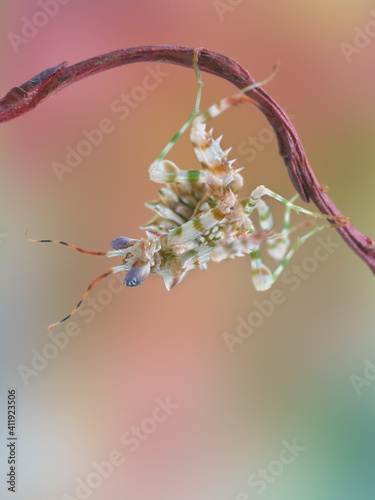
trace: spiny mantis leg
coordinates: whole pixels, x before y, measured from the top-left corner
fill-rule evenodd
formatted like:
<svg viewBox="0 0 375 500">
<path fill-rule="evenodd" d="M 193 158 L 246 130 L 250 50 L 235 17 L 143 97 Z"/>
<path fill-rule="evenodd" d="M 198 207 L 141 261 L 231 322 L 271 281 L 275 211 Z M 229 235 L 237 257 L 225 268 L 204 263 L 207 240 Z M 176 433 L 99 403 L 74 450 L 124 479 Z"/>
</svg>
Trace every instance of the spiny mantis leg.
<svg viewBox="0 0 375 500">
<path fill-rule="evenodd" d="M 245 95 L 245 92 L 264 85 L 268 83 L 275 75 L 277 70 L 278 64 L 276 64 L 271 74 L 266 78 L 259 82 L 256 82 L 243 89 L 240 94 L 236 93 L 229 97 L 225 97 L 218 102 L 209 107 L 209 108 L 194 119 L 194 123 L 202 123 L 214 118 L 230 108 L 244 102 L 249 102 L 255 104 L 255 101 L 249 97 Z"/>
<path fill-rule="evenodd" d="M 176 182 L 175 178 L 171 180 L 166 181 L 162 179 L 159 180 L 158 172 L 160 164 L 162 164 L 165 157 L 172 148 L 177 141 L 192 123 L 195 117 L 199 114 L 201 97 L 202 93 L 203 83 L 199 69 L 198 65 L 199 49 L 195 49 L 194 52 L 193 63 L 193 67 L 196 77 L 198 84 L 198 88 L 196 102 L 195 106 L 191 114 L 186 122 L 177 133 L 176 133 L 151 165 L 149 169 L 150 179 L 156 182 L 164 183 L 165 182 Z M 173 166 L 179 170 L 172 162 L 168 162 Z M 177 182 L 181 182 L 184 180 L 180 180 Z"/>
<path fill-rule="evenodd" d="M 252 99 L 244 94 L 244 92 L 263 85 L 273 78 L 277 70 L 277 64 L 270 76 L 260 82 L 254 83 L 243 89 L 241 94 L 236 94 L 230 97 L 225 98 L 213 105 L 199 116 L 199 108 L 201 97 L 203 84 L 198 66 L 199 49 L 195 49 L 193 65 L 198 83 L 198 91 L 195 108 L 184 125 L 168 144 L 152 164 L 149 169 L 150 179 L 159 183 L 184 182 L 207 182 L 207 178 L 205 172 L 201 170 L 192 170 L 188 171 L 179 169 L 173 162 L 164 159 L 166 155 L 189 126 L 193 123 L 194 129 L 194 122 L 198 123 L 202 123 L 217 116 L 224 111 L 242 102 L 248 102 L 255 103 Z M 219 147 L 221 137 L 214 141 Z M 200 161 L 200 153 L 195 147 L 195 151 Z M 228 150 L 224 153 L 226 154 L 231 150 Z"/>
<path fill-rule="evenodd" d="M 276 260 L 281 260 L 284 256 L 290 244 L 289 236 L 290 228 L 290 218 L 291 208 L 289 204 L 285 208 L 282 233 L 271 238 L 267 239 L 266 246 L 268 254 Z M 263 231 L 272 231 L 274 228 L 274 222 L 271 210 L 266 203 L 262 199 L 258 199 L 256 207 L 258 212 L 260 226 Z M 298 193 L 288 201 L 292 204 L 298 197 Z"/>
<path fill-rule="evenodd" d="M 320 225 L 322 226 L 317 226 L 312 230 L 303 236 L 298 238 L 285 257 L 273 273 L 262 263 L 259 248 L 250 253 L 252 270 L 252 280 L 255 288 L 259 291 L 264 291 L 269 289 L 280 275 L 293 255 L 304 242 L 319 231 L 327 228 L 327 225 Z"/>
<path fill-rule="evenodd" d="M 262 199 L 258 198 L 256 205 L 250 210 L 252 211 L 256 206 L 258 213 L 260 225 L 262 232 L 258 236 L 256 233 L 250 234 L 230 244 L 227 248 L 217 249 L 213 254 L 213 259 L 219 261 L 228 256 L 242 255 L 250 252 L 253 271 L 252 277 L 255 288 L 261 290 L 269 288 L 272 284 L 272 274 L 268 267 L 262 263 L 260 252 L 260 243 L 266 239 L 266 247 L 269 255 L 276 260 L 280 260 L 284 257 L 290 242 L 289 238 L 290 228 L 290 217 L 291 207 L 298 196 L 297 194 L 286 204 L 283 226 L 283 230 L 281 234 L 272 234 L 274 231 L 274 221 L 271 211 L 268 206 Z"/>
<path fill-rule="evenodd" d="M 253 227 L 248 233 L 237 234 L 229 240 L 220 240 L 216 242 L 212 242 L 211 257 L 211 261 L 220 262 L 225 259 L 239 257 L 249 254 L 253 251 L 259 250 L 261 243 L 265 242 L 267 243 L 276 240 L 282 240 L 288 237 L 290 233 L 303 227 L 312 225 L 312 221 L 306 220 L 292 227 L 285 227 L 281 233 L 277 233 L 274 229 L 268 230 L 262 230 L 257 233 Z"/>
<path fill-rule="evenodd" d="M 318 226 L 302 237 L 298 239 L 274 273 L 271 272 L 262 262 L 260 255 L 260 248 L 256 249 L 250 254 L 253 272 L 252 277 L 254 285 L 257 290 L 266 290 L 273 284 L 297 249 L 301 246 L 301 244 L 318 231 L 325 229 L 327 225 Z M 245 213 L 250 216 L 254 209 L 258 207 L 261 197 L 265 195 L 269 196 L 283 203 L 286 207 L 286 211 L 284 219 L 284 229 L 289 233 L 290 222 L 290 211 L 302 212 L 316 218 L 320 217 L 326 219 L 336 220 L 336 225 L 344 224 L 348 221 L 342 217 L 335 217 L 320 213 L 312 212 L 294 204 L 295 197 L 290 201 L 268 189 L 263 186 L 258 186 L 252 193 L 248 202 L 245 208 Z M 264 208 L 264 202 L 260 204 L 260 223 L 266 225 L 267 216 L 262 213 L 262 205 Z M 287 247 L 281 243 L 280 252 L 280 257 L 282 257 Z M 262 222 L 262 216 L 266 219 Z M 335 222 L 331 225 L 335 226 Z"/>
<path fill-rule="evenodd" d="M 260 185 L 252 191 L 248 202 L 245 208 L 245 213 L 250 216 L 254 209 L 257 205 L 258 201 L 262 196 L 266 195 L 282 203 L 291 209 L 298 213 L 302 212 L 315 218 L 322 218 L 330 220 L 336 220 L 338 224 L 347 223 L 347 219 L 345 217 L 335 216 L 310 211 L 302 207 L 298 206 L 294 204 L 290 201 L 274 192 L 262 185 Z"/>
</svg>

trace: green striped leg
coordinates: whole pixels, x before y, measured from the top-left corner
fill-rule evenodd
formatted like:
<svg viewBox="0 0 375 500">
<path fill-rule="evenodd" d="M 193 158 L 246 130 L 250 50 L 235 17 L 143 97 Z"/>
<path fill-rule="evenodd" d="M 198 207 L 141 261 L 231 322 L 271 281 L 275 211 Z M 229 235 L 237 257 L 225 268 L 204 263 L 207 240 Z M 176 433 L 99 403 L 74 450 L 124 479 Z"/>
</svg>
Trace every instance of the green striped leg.
<svg viewBox="0 0 375 500">
<path fill-rule="evenodd" d="M 233 94 L 232 96 L 226 97 L 211 106 L 205 111 L 195 118 L 193 122 L 192 133 L 192 140 L 194 143 L 194 128 L 198 128 L 202 126 L 207 121 L 216 117 L 226 110 L 243 102 L 250 102 L 255 104 L 254 100 L 246 95 L 245 93 L 255 88 L 257 88 L 266 84 L 275 76 L 279 63 L 276 63 L 274 67 L 273 71 L 268 77 L 261 81 L 251 84 L 245 88 L 241 89 L 241 93 Z M 220 138 L 216 141 L 220 142 Z"/>
<path fill-rule="evenodd" d="M 270 196 L 270 197 L 279 201 L 285 205 L 290 209 L 295 211 L 298 213 L 302 212 L 315 218 L 334 219 L 339 219 L 342 221 L 342 217 L 336 218 L 338 217 L 333 216 L 310 211 L 302 207 L 296 205 L 290 201 L 274 192 L 265 187 L 266 186 L 261 185 L 254 189 L 251 194 L 248 202 L 245 208 L 245 213 L 250 215 L 254 209 L 257 205 L 260 198 L 265 195 Z"/>
<path fill-rule="evenodd" d="M 296 196 L 290 201 L 268 189 L 263 186 L 258 186 L 251 194 L 250 198 L 245 208 L 245 214 L 250 215 L 256 207 L 259 213 L 260 223 L 263 230 L 269 230 L 273 228 L 272 214 L 267 206 L 261 198 L 262 196 L 266 195 L 283 203 L 286 207 L 284 222 L 283 232 L 274 239 L 271 235 L 268 251 L 272 257 L 279 260 L 283 258 L 289 244 L 288 240 L 288 236 L 290 229 L 290 211 L 293 210 L 299 213 L 301 212 L 316 218 L 321 218 L 328 219 L 327 215 L 309 211 L 292 203 L 296 198 Z M 274 273 L 271 272 L 263 263 L 260 256 L 260 248 L 255 249 L 250 253 L 252 269 L 252 276 L 254 285 L 257 290 L 266 290 L 271 287 L 273 283 L 281 273 L 289 260 L 302 243 L 318 231 L 327 227 L 327 225 L 318 226 L 302 237 L 298 239 Z M 272 240 L 275 239 L 276 243 L 274 250 Z"/>
<path fill-rule="evenodd" d="M 266 246 L 268 254 L 276 260 L 281 260 L 284 256 L 290 244 L 289 236 L 290 226 L 290 215 L 291 207 L 298 195 L 295 195 L 286 205 L 282 233 L 272 235 L 266 238 Z M 252 277 L 254 285 L 257 290 L 267 290 L 272 284 L 272 274 L 269 268 L 262 262 L 260 254 L 260 243 L 250 237 L 248 241 L 252 243 L 248 248 L 246 253 L 250 253 L 252 269 Z M 251 197 L 245 209 L 245 213 L 249 215 L 253 212 L 254 208 L 257 208 L 261 228 L 264 234 L 271 232 L 274 228 L 274 221 L 271 211 L 266 203 L 260 198 Z"/>
<path fill-rule="evenodd" d="M 290 244 L 289 234 L 290 230 L 290 219 L 291 207 L 290 205 L 286 205 L 283 223 L 283 229 L 281 233 L 273 235 L 267 239 L 266 247 L 268 253 L 273 259 L 278 260 L 283 259 Z M 256 206 L 258 212 L 260 225 L 263 231 L 272 231 L 274 228 L 274 223 L 271 211 L 266 203 L 262 199 L 258 199 Z M 298 197 L 298 193 L 288 202 L 292 204 Z"/>
<path fill-rule="evenodd" d="M 198 84 L 198 88 L 196 102 L 194 109 L 186 122 L 172 138 L 149 168 L 150 179 L 158 183 L 177 182 L 183 182 L 187 180 L 185 177 L 187 173 L 181 170 L 172 162 L 164 160 L 165 157 L 177 141 L 187 129 L 199 114 L 203 83 L 198 65 L 199 49 L 194 49 L 193 67 Z M 189 181 L 192 182 L 204 182 L 204 180 L 198 180 L 196 181 Z M 196 173 L 200 171 L 192 171 Z"/>
<path fill-rule="evenodd" d="M 221 184 L 228 184 L 233 176 L 231 168 L 234 160 L 228 161 L 226 157 L 230 151 L 231 148 L 225 151 L 221 150 L 220 143 L 222 136 L 217 139 L 212 139 L 212 131 L 206 133 L 206 121 L 214 118 L 226 110 L 244 101 L 253 102 L 250 98 L 243 94 L 238 94 L 222 99 L 221 101 L 213 105 L 200 115 L 196 107 L 186 123 L 174 137 L 154 162 L 151 166 L 149 171 L 151 180 L 159 183 L 178 182 L 207 182 L 206 172 L 199 170 L 195 170 L 187 171 L 179 169 L 173 162 L 164 159 L 166 155 L 189 125 L 192 124 L 191 133 L 190 137 L 197 157 L 204 168 L 212 170 L 225 180 Z M 201 86 L 198 90 L 197 101 L 200 100 Z"/>
<path fill-rule="evenodd" d="M 229 161 L 227 157 L 231 149 L 224 151 L 220 148 L 220 143 L 222 136 L 217 139 L 212 138 L 212 129 L 208 133 L 206 130 L 206 122 L 215 118 L 225 111 L 244 102 L 248 102 L 255 104 L 254 100 L 243 93 L 255 88 L 262 86 L 272 79 L 277 69 L 277 64 L 272 74 L 261 82 L 256 82 L 243 89 L 242 93 L 238 93 L 222 99 L 218 102 L 214 104 L 195 118 L 192 123 L 190 138 L 194 148 L 197 157 L 202 166 L 203 170 L 209 171 L 208 180 L 212 187 L 217 186 L 224 186 L 232 183 L 232 189 L 239 190 L 243 183 L 242 178 L 238 173 L 241 169 L 233 170 L 232 165 L 235 160 Z"/>
<path fill-rule="evenodd" d="M 190 170 L 188 171 L 179 169 L 179 167 L 173 162 L 169 160 L 163 160 L 159 161 L 157 160 L 150 166 L 150 179 L 155 182 L 159 183 L 188 182 L 198 182 L 203 183 L 207 182 L 207 177 L 205 172 L 201 170 Z"/>
<path fill-rule="evenodd" d="M 216 171 L 223 179 L 221 185 L 228 184 L 233 175 L 231 172 L 229 176 L 222 172 L 222 165 L 220 161 L 223 157 L 223 165 L 230 168 L 234 160 L 229 162 L 226 157 L 230 150 L 224 151 L 220 148 L 220 143 L 221 137 L 215 140 L 212 137 L 211 133 L 206 132 L 205 127 L 205 122 L 210 119 L 214 118 L 226 110 L 242 102 L 249 102 L 254 103 L 254 101 L 243 93 L 224 98 L 199 115 L 199 109 L 203 84 L 197 62 L 198 62 L 199 49 L 194 52 L 194 69 L 198 83 L 198 91 L 195 108 L 189 117 L 187 121 L 175 135 L 152 164 L 149 169 L 150 179 L 159 183 L 182 182 L 207 182 L 207 178 L 205 172 L 201 170 L 195 170 L 187 171 L 179 169 L 173 162 L 164 159 L 167 154 L 185 131 L 192 123 L 191 139 L 197 156 L 202 165 L 212 169 L 216 167 Z M 246 91 L 260 86 L 266 83 L 272 76 L 261 82 L 257 82 L 243 90 Z"/>
<path fill-rule="evenodd" d="M 305 241 L 318 232 L 330 226 L 325 225 L 317 226 L 312 230 L 303 236 L 298 238 L 285 257 L 273 273 L 261 262 L 259 250 L 251 252 L 252 278 L 255 288 L 259 291 L 264 291 L 270 288 L 282 272 L 294 254 Z"/>
</svg>

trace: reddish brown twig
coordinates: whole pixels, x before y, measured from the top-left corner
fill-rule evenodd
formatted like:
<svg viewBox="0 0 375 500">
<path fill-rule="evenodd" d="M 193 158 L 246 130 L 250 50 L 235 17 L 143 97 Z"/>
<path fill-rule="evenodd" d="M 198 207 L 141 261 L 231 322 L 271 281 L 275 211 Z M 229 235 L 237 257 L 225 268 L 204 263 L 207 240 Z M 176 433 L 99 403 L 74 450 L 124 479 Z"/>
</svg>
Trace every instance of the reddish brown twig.
<svg viewBox="0 0 375 500">
<path fill-rule="evenodd" d="M 69 66 L 65 62 L 53 68 L 48 69 L 21 85 L 10 90 L 0 102 L 0 122 L 5 122 L 17 117 L 34 108 L 41 102 L 58 91 L 79 80 L 114 67 L 137 62 L 159 62 L 176 64 L 188 67 L 193 67 L 194 48 L 172 46 L 143 46 L 114 51 Z M 266 117 L 276 134 L 280 153 L 288 170 L 291 181 L 301 197 L 305 201 L 312 200 L 322 213 L 337 216 L 343 216 L 318 182 L 309 164 L 301 142 L 293 125 L 282 109 L 262 88 L 258 87 L 246 93 L 253 99 L 260 110 Z M 201 48 L 198 62 L 200 70 L 222 77 L 242 89 L 253 83 L 254 79 L 242 66 L 229 57 Z M 348 223 L 336 229 L 347 243 L 367 264 L 375 274 L 375 251 L 373 239 L 361 234 L 352 224 Z"/>
</svg>

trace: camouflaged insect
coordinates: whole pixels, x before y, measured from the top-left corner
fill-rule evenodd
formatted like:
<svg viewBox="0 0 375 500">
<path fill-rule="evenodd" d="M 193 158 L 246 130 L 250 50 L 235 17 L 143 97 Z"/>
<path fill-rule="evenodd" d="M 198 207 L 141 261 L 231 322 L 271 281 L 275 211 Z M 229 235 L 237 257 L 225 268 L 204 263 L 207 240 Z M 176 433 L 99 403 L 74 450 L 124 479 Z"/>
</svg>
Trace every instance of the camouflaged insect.
<svg viewBox="0 0 375 500">
<path fill-rule="evenodd" d="M 92 282 L 73 311 L 61 321 L 53 324 L 49 328 L 66 320 L 77 310 L 93 286 L 102 279 L 114 273 L 125 271 L 124 286 L 133 287 L 142 284 L 151 273 L 161 275 L 168 290 L 180 283 L 189 271 L 197 267 L 204 269 L 209 261 L 219 262 L 225 259 L 250 255 L 253 284 L 257 290 L 266 290 L 271 287 L 299 246 L 313 234 L 331 224 L 318 226 L 297 240 L 287 253 L 290 243 L 290 211 L 302 212 L 315 217 L 328 217 L 307 210 L 292 203 L 297 196 L 289 201 L 261 185 L 253 190 L 249 198 L 243 199 L 238 198 L 243 184 L 243 179 L 240 173 L 241 168 L 234 168 L 234 160 L 228 160 L 229 150 L 224 151 L 220 146 L 221 138 L 215 139 L 211 131 L 206 131 L 206 122 L 241 102 L 254 102 L 242 92 L 222 100 L 199 115 L 199 108 L 202 86 L 199 71 L 196 64 L 194 68 L 198 81 L 198 94 L 195 109 L 185 124 L 164 149 L 150 168 L 150 180 L 167 185 L 159 190 L 159 199 L 145 204 L 156 213 L 153 218 L 142 227 L 146 232 L 146 238 L 133 239 L 121 235 L 110 242 L 113 250 L 106 252 L 92 252 L 58 240 L 30 240 L 32 241 L 60 243 L 87 254 L 122 258 L 122 264 L 111 268 Z M 191 125 L 190 139 L 202 169 L 186 171 L 179 169 L 173 162 L 163 159 L 181 135 Z M 275 232 L 272 214 L 262 198 L 265 194 L 281 202 L 286 206 L 283 229 L 280 233 Z M 261 261 L 260 246 L 265 243 L 268 254 L 280 263 L 273 272 Z M 260 230 L 256 230 L 252 220 L 254 208 L 258 214 Z"/>
</svg>

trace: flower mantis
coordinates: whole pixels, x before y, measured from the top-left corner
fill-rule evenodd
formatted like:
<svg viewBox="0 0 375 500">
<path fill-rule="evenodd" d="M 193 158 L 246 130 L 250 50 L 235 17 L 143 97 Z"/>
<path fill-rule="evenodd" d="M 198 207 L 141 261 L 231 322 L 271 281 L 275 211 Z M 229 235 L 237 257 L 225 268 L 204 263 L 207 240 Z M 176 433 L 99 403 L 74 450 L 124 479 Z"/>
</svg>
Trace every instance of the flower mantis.
<svg viewBox="0 0 375 500">
<path fill-rule="evenodd" d="M 207 122 L 232 107 L 245 102 L 255 102 L 243 92 L 267 82 L 270 78 L 246 88 L 240 93 L 227 97 L 200 113 L 200 103 L 203 84 L 198 66 L 199 49 L 194 54 L 194 69 L 198 84 L 198 90 L 195 107 L 189 118 L 152 164 L 149 170 L 150 180 L 166 185 L 159 190 L 159 199 L 145 204 L 155 212 L 155 216 L 141 228 L 146 229 L 146 237 L 137 239 L 120 236 L 111 241 L 112 250 L 105 252 L 89 251 L 59 240 L 34 240 L 25 235 L 30 241 L 59 243 L 86 254 L 122 258 L 122 263 L 110 269 L 92 281 L 76 306 L 64 319 L 49 326 L 48 330 L 71 317 L 80 306 L 94 285 L 111 274 L 125 271 L 124 285 L 130 287 L 142 284 L 151 273 L 161 275 L 168 290 L 180 283 L 189 271 L 197 267 L 204 269 L 209 261 L 219 262 L 225 259 L 249 255 L 251 264 L 253 284 L 258 291 L 268 290 L 280 275 L 295 252 L 307 239 L 326 227 L 336 227 L 346 223 L 346 219 L 313 212 L 294 204 L 298 194 L 289 200 L 261 185 L 254 189 L 247 199 L 238 198 L 243 184 L 241 169 L 233 166 L 235 160 L 228 160 L 229 149 L 225 151 L 220 146 L 221 137 L 215 140 L 211 131 L 206 130 Z M 190 138 L 197 158 L 202 168 L 198 170 L 183 170 L 165 157 L 189 126 L 191 126 Z M 325 219 L 325 223 L 317 226 L 291 244 L 289 234 L 299 226 L 290 227 L 291 211 Z M 264 200 L 265 195 L 274 199 L 286 206 L 282 231 L 276 232 L 271 211 Z M 261 248 L 264 243 L 267 252 L 278 264 L 273 272 L 262 261 Z M 256 230 L 253 219 L 256 211 L 261 230 Z M 301 224 L 308 225 L 312 222 L 308 221 Z"/>
</svg>

